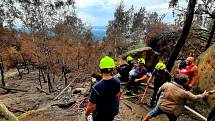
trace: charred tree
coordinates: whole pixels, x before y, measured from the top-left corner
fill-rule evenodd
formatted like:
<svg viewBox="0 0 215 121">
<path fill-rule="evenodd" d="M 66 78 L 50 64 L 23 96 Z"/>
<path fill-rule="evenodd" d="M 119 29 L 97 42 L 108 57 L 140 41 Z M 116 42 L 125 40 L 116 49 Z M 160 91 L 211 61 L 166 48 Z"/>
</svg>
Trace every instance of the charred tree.
<svg viewBox="0 0 215 121">
<path fill-rule="evenodd" d="M 28 75 L 30 72 L 30 70 L 26 61 L 22 53 L 21 52 L 21 56 L 23 60 L 23 64 L 27 70 Z"/>
<path fill-rule="evenodd" d="M 50 73 L 48 71 L 47 77 L 48 83 L 49 93 L 51 93 L 53 88 L 51 81 Z"/>
<path fill-rule="evenodd" d="M 62 69 L 62 73 L 64 77 L 65 81 L 65 85 L 66 87 L 68 83 L 67 74 L 71 72 L 71 69 L 69 67 L 63 66 Z"/>
<path fill-rule="evenodd" d="M 184 45 L 190 30 L 192 24 L 195 8 L 195 7 L 197 0 L 189 0 L 186 16 L 185 22 L 183 28 L 182 32 L 176 44 L 176 45 L 171 54 L 167 64 L 167 70 L 171 71 L 172 67 L 173 67 L 174 63 L 178 56 L 181 50 Z"/>
<path fill-rule="evenodd" d="M 22 73 L 19 66 L 17 65 L 19 64 L 16 64 L 16 68 L 18 72 L 20 79 L 22 79 Z"/>
<path fill-rule="evenodd" d="M 65 86 L 67 86 L 68 82 L 68 80 L 65 72 L 63 73 L 65 81 Z"/>
<path fill-rule="evenodd" d="M 52 81 L 54 85 L 55 79 L 55 75 L 53 73 L 53 76 Z"/>
<path fill-rule="evenodd" d="M 43 78 L 44 83 L 48 83 L 47 82 L 43 71 L 41 69 L 41 73 Z"/>
<path fill-rule="evenodd" d="M 0 57 L 1 60 L 0 65 L 1 77 L 2 85 L 5 86 L 4 75 L 4 66 L 2 57 Z"/>
<path fill-rule="evenodd" d="M 42 89 L 42 85 L 41 78 L 41 69 L 39 67 L 39 78 L 38 78 L 41 89 Z"/>
</svg>

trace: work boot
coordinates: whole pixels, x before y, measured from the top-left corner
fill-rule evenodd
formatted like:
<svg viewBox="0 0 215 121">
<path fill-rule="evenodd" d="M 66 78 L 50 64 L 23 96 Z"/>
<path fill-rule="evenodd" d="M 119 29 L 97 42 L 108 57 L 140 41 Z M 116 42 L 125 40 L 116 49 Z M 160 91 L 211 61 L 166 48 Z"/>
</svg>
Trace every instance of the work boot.
<svg viewBox="0 0 215 121">
<path fill-rule="evenodd" d="M 139 91 L 138 87 L 135 87 L 133 90 L 134 95 L 135 94 L 138 94 L 138 89 Z"/>
</svg>

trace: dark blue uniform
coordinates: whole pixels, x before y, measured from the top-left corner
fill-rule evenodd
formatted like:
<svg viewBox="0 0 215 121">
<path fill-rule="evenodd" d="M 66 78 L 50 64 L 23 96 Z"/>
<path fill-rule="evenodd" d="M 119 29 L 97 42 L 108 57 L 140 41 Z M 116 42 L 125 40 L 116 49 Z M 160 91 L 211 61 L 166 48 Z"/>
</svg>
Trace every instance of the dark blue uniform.
<svg viewBox="0 0 215 121">
<path fill-rule="evenodd" d="M 171 81 L 171 77 L 170 73 L 166 70 L 155 70 L 152 74 L 152 75 L 154 78 L 153 84 L 154 86 L 154 91 L 152 96 L 151 105 L 150 103 L 151 107 L 154 106 L 154 105 L 156 101 L 156 99 L 157 93 L 159 89 L 164 83 L 169 82 Z"/>
<path fill-rule="evenodd" d="M 113 78 L 110 80 L 102 80 L 95 84 L 92 88 L 90 99 L 90 102 L 94 104 L 96 104 L 96 108 L 93 112 L 93 121 L 112 121 L 117 114 L 118 114 L 119 110 L 119 100 L 117 96 L 117 95 L 120 91 L 120 82 L 118 78 Z"/>
<path fill-rule="evenodd" d="M 132 69 L 134 66 L 134 64 L 132 63 L 128 63 L 130 64 L 126 64 L 120 65 L 118 71 L 120 75 L 121 75 L 120 80 L 124 82 L 128 82 L 129 78 L 129 73 Z"/>
</svg>

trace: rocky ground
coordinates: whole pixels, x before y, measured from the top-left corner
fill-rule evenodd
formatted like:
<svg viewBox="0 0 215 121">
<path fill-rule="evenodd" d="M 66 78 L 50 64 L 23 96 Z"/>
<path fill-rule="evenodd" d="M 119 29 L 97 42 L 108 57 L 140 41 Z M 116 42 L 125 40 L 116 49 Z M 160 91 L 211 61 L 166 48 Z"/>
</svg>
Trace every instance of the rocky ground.
<svg viewBox="0 0 215 121">
<path fill-rule="evenodd" d="M 28 92 L 8 92 L 3 89 L 0 89 L 0 100 L 4 102 L 4 103 L 9 109 L 11 111 L 18 117 L 20 121 L 83 121 L 84 119 L 83 113 L 85 109 L 88 93 L 87 91 L 90 86 L 89 82 L 79 79 L 72 84 L 71 88 L 66 91 L 57 100 L 53 101 L 54 97 L 64 88 L 64 81 L 58 81 L 54 82 L 54 92 L 50 94 L 50 95 L 40 91 L 35 87 L 39 87 L 38 77 L 38 73 L 35 71 L 31 71 L 30 74 L 25 74 L 22 79 L 18 79 L 18 75 L 14 74 L 15 69 L 14 71 L 9 72 L 6 81 L 7 85 L 11 87 L 24 90 Z M 119 115 L 114 119 L 117 121 L 140 121 L 143 115 L 146 115 L 150 110 L 147 104 L 152 93 L 150 88 L 146 96 L 143 104 L 138 103 L 140 102 L 138 98 L 136 98 L 121 100 L 120 107 L 120 111 Z M 208 111 L 206 104 L 201 101 L 199 102 L 191 103 L 190 106 L 194 106 L 193 108 L 199 112 L 206 117 L 208 115 Z M 193 115 L 187 111 L 186 111 L 179 117 L 179 121 L 202 121 Z M 167 121 L 166 115 L 161 115 L 151 120 L 154 121 Z M 82 88 L 87 90 L 82 90 L 84 94 L 77 93 L 79 94 L 73 94 L 75 88 Z M 43 91 L 48 92 L 47 83 L 43 83 Z M 62 107 L 70 102 L 73 106 L 73 107 L 66 105 L 66 107 Z M 82 102 L 79 107 L 78 102 Z M 71 103 L 77 101 L 75 104 Z M 69 110 L 68 107 L 72 107 Z M 81 100 L 85 98 L 86 100 Z M 60 104 L 64 104 L 63 106 Z M 55 80 L 61 80 L 60 79 Z"/>
</svg>

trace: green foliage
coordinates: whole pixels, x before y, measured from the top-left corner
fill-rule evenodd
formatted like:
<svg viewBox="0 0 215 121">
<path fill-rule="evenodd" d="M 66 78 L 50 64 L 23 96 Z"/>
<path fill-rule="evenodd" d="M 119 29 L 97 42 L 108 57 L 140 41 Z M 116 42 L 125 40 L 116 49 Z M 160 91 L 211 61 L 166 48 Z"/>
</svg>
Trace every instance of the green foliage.
<svg viewBox="0 0 215 121">
<path fill-rule="evenodd" d="M 134 49 L 136 49 L 146 47 L 144 43 L 140 43 L 138 44 L 137 44 L 133 46 L 131 46 L 132 51 Z"/>
</svg>

